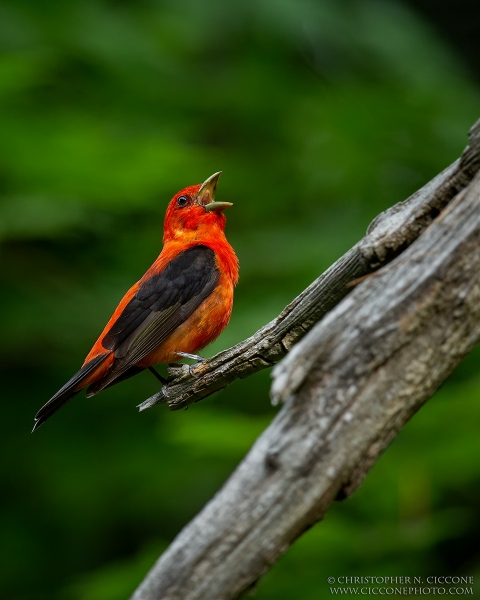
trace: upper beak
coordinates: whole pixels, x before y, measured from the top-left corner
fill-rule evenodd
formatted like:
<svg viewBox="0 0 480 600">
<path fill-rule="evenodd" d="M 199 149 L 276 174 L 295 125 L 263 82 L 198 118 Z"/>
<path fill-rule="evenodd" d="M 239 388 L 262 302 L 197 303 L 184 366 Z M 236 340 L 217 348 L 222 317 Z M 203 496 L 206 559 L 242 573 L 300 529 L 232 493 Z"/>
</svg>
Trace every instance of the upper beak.
<svg viewBox="0 0 480 600">
<path fill-rule="evenodd" d="M 222 172 L 217 172 L 208 178 L 201 186 L 197 194 L 197 200 L 199 204 L 203 205 L 208 212 L 220 212 L 229 207 L 232 206 L 232 203 L 226 202 L 214 202 L 216 188 L 218 180 Z"/>
</svg>

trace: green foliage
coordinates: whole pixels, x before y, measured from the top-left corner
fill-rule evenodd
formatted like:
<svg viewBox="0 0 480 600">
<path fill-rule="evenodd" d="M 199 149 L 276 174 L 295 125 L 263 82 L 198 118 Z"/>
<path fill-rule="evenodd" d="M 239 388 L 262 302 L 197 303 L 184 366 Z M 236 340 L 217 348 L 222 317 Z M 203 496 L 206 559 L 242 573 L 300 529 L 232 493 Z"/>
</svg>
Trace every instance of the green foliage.
<svg viewBox="0 0 480 600">
<path fill-rule="evenodd" d="M 228 215 L 228 233 L 242 264 L 231 326 L 207 352 L 212 353 L 244 338 L 273 317 L 327 266 L 361 237 L 370 220 L 381 210 L 409 195 L 458 156 L 466 141 L 466 131 L 477 117 L 480 94 L 452 51 L 419 17 L 397 1 L 261 0 L 246 2 L 143 0 L 138 2 L 9 0 L 0 5 L 0 206 L 3 417 L 2 567 L 0 596 L 14 600 L 114 600 L 127 597 L 162 549 L 219 488 L 275 413 L 268 401 L 269 374 L 264 371 L 181 413 L 170 413 L 160 406 L 138 416 L 134 406 L 157 390 L 157 382 L 146 373 L 89 399 L 77 398 L 31 437 L 34 412 L 75 372 L 122 294 L 144 271 L 160 251 L 164 208 L 173 193 L 222 169 L 219 198 L 235 203 Z M 328 593 L 327 575 L 423 575 L 478 572 L 480 473 L 478 434 L 480 415 L 477 353 L 468 358 L 455 375 L 401 433 L 352 499 L 333 507 L 322 524 L 309 531 L 258 585 L 257 599 L 319 598 Z"/>
</svg>

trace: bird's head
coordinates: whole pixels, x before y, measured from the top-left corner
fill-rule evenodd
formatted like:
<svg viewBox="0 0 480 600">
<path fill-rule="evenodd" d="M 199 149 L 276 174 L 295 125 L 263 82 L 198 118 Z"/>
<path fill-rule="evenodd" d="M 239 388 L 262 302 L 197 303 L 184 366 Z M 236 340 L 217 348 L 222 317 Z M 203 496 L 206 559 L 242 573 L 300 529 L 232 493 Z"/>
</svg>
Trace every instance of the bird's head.
<svg viewBox="0 0 480 600">
<path fill-rule="evenodd" d="M 224 231 L 226 220 L 223 211 L 233 204 L 226 202 L 215 202 L 215 191 L 221 172 L 217 172 L 211 176 L 202 184 L 186 187 L 175 195 L 170 202 L 166 213 L 164 227 L 164 242 L 174 239 L 181 239 L 186 236 L 196 239 L 200 239 L 205 236 L 215 235 L 215 230 Z"/>
</svg>

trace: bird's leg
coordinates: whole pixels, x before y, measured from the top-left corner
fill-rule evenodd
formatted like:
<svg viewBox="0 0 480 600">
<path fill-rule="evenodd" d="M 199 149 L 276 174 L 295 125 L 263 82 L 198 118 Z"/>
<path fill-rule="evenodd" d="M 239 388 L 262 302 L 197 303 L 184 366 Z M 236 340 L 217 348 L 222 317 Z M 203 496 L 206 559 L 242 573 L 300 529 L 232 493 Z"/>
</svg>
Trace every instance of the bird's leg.
<svg viewBox="0 0 480 600">
<path fill-rule="evenodd" d="M 202 364 L 206 362 L 206 358 L 201 356 L 189 353 L 178 351 L 175 353 L 179 356 L 198 361 L 193 365 L 188 365 L 189 371 L 191 376 L 192 375 L 193 377 L 193 372 L 195 368 L 198 364 Z"/>
<path fill-rule="evenodd" d="M 155 370 L 153 366 L 148 367 L 148 368 L 152 373 L 162 384 L 166 384 L 167 383 L 167 379 L 166 379 L 162 376 Z"/>
</svg>

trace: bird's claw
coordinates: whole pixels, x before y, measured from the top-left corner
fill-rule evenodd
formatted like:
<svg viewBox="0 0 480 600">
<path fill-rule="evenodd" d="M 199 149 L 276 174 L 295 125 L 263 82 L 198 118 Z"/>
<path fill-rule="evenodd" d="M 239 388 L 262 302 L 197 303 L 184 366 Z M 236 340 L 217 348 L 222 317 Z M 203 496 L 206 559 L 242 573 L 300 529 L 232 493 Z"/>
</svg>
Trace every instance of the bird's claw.
<svg viewBox="0 0 480 600">
<path fill-rule="evenodd" d="M 168 373 L 172 379 L 186 373 L 186 368 L 190 366 L 184 363 L 169 363 L 167 367 L 167 371 Z"/>
<path fill-rule="evenodd" d="M 188 367 L 189 374 L 194 377 L 194 371 L 197 366 L 204 364 L 207 360 L 206 358 L 201 356 L 189 353 L 179 351 L 175 353 L 179 356 L 197 361 L 194 365 L 188 365 L 184 363 L 180 365 L 175 365 L 174 363 L 168 366 L 170 367 L 169 372 L 175 371 L 174 366 L 180 367 L 183 371 L 184 367 Z"/>
</svg>

